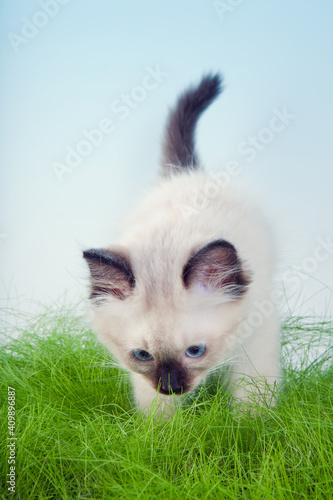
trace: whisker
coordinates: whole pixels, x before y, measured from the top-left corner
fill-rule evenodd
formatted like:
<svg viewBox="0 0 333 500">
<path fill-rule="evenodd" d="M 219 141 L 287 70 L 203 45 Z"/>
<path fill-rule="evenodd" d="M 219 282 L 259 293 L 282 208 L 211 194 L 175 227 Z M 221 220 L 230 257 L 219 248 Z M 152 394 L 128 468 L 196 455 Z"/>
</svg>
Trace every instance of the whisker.
<svg viewBox="0 0 333 500">
<path fill-rule="evenodd" d="M 226 365 L 233 364 L 229 362 L 234 362 L 235 359 L 241 356 L 241 354 L 240 354 L 233 356 L 225 360 L 219 364 L 212 368 L 208 370 L 208 374 L 213 372 L 225 366 Z"/>
</svg>

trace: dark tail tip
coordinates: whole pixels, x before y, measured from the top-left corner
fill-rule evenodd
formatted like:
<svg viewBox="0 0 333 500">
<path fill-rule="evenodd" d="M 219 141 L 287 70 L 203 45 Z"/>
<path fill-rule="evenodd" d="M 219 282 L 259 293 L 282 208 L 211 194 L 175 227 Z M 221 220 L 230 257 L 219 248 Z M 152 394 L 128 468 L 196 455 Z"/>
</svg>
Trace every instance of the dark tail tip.
<svg viewBox="0 0 333 500">
<path fill-rule="evenodd" d="M 198 120 L 203 112 L 223 90 L 222 83 L 222 78 L 220 74 L 209 74 L 204 76 L 198 86 L 190 88 L 180 96 L 176 105 L 170 114 L 167 123 L 165 137 L 162 154 L 162 175 L 167 176 L 181 172 L 185 169 L 194 169 L 198 168 L 198 157 L 195 148 L 195 131 Z"/>
</svg>

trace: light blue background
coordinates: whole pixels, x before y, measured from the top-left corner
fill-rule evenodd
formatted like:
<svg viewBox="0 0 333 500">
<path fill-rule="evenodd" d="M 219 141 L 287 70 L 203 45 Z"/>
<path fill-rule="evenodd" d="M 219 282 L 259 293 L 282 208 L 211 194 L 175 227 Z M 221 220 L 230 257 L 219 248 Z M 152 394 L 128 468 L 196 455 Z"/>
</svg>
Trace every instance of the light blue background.
<svg viewBox="0 0 333 500">
<path fill-rule="evenodd" d="M 312 258 L 319 238 L 333 237 L 332 166 L 333 73 L 332 68 L 333 29 L 333 2 L 230 0 L 223 3 L 230 9 L 219 16 L 213 1 L 151 1 L 63 0 L 51 16 L 38 14 L 48 2 L 28 0 L 3 0 L 0 7 L 1 29 L 1 205 L 0 243 L 2 304 L 23 307 L 29 307 L 31 298 L 50 303 L 66 292 L 72 301 L 87 296 L 86 266 L 81 257 L 81 248 L 106 245 L 115 241 L 123 217 L 155 182 L 165 118 L 178 93 L 209 71 L 221 71 L 225 78 L 225 92 L 204 115 L 198 127 L 198 150 L 207 169 L 222 170 L 229 160 L 237 160 L 242 166 L 241 180 L 254 185 L 273 214 L 279 236 L 282 272 L 299 265 L 309 276 L 302 275 L 301 286 L 289 300 L 292 313 L 327 315 L 332 312 L 333 255 L 317 265 L 315 272 L 308 272 L 307 259 Z M 84 137 L 81 131 L 96 128 L 103 118 L 112 119 L 115 129 L 60 183 L 53 170 L 54 162 L 64 162 L 67 146 L 74 148 Z M 238 152 L 239 144 L 268 125 L 274 110 L 285 108 L 296 117 L 250 162 Z M 110 109 L 111 104 L 141 84 L 148 69 L 158 67 L 169 75 L 123 120 Z M 27 21 L 44 24 L 24 42 L 14 36 L 21 36 Z"/>
</svg>

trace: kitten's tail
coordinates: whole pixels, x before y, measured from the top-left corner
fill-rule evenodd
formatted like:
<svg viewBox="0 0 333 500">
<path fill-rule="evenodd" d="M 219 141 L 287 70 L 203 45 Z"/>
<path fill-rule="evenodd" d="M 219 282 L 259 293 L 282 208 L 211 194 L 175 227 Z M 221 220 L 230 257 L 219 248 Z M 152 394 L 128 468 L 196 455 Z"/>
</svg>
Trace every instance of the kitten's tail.
<svg viewBox="0 0 333 500">
<path fill-rule="evenodd" d="M 209 75 L 203 77 L 200 83 L 197 87 L 191 87 L 180 96 L 175 107 L 171 112 L 168 119 L 162 153 L 162 175 L 165 177 L 182 172 L 185 169 L 194 170 L 198 168 L 198 157 L 195 148 L 195 130 L 197 122 L 203 112 L 223 90 L 222 83 L 222 78 L 220 74 Z"/>
</svg>

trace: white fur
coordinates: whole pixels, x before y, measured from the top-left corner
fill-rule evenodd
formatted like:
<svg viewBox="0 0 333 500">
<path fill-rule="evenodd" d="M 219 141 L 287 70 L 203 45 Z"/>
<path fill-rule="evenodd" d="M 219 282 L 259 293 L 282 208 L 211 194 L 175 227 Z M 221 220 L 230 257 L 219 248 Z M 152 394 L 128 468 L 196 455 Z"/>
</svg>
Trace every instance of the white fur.
<svg viewBox="0 0 333 500">
<path fill-rule="evenodd" d="M 122 301 L 111 295 L 103 305 L 95 306 L 95 328 L 100 339 L 131 373 L 136 402 L 142 410 L 147 411 L 155 398 L 160 412 L 171 413 L 180 397 L 158 394 L 146 374 L 147 364 L 134 362 L 130 354 L 135 349 L 145 349 L 155 357 L 163 353 L 182 363 L 190 371 L 192 388 L 198 385 L 213 368 L 219 366 L 232 355 L 235 359 L 231 366 L 235 397 L 245 400 L 251 399 L 251 394 L 267 396 L 269 386 L 273 386 L 279 376 L 279 320 L 270 298 L 275 258 L 273 239 L 268 223 L 254 201 L 234 185 L 218 186 L 210 198 L 202 197 L 203 188 L 211 182 L 211 178 L 200 171 L 186 171 L 161 182 L 144 200 L 128 220 L 126 228 L 117 245 L 110 247 L 126 251 L 137 283 L 130 297 Z M 185 288 L 181 278 L 184 266 L 195 250 L 217 239 L 224 239 L 234 246 L 243 265 L 253 280 L 242 297 L 232 301 L 224 294 L 208 294 L 199 287 L 189 290 Z M 187 358 L 184 352 L 190 345 L 207 344 L 207 353 L 200 358 Z M 265 304 L 268 312 L 264 314 L 258 310 L 258 305 Z M 203 199 L 202 208 L 198 206 L 199 196 Z"/>
</svg>

